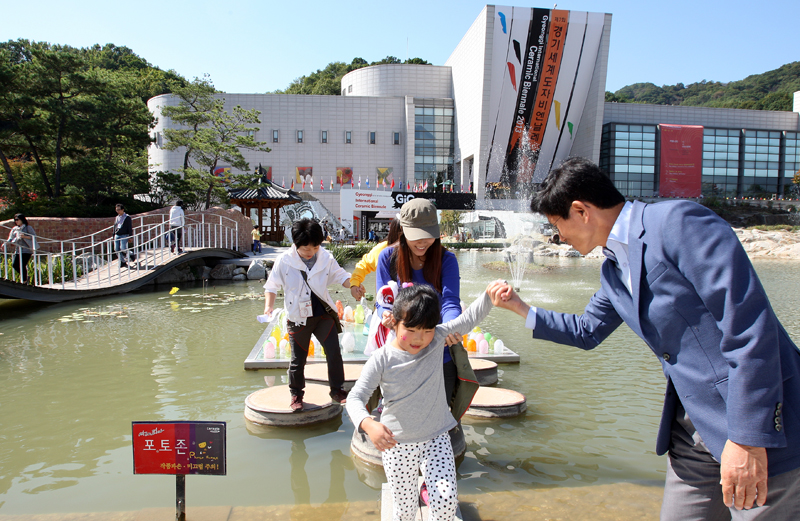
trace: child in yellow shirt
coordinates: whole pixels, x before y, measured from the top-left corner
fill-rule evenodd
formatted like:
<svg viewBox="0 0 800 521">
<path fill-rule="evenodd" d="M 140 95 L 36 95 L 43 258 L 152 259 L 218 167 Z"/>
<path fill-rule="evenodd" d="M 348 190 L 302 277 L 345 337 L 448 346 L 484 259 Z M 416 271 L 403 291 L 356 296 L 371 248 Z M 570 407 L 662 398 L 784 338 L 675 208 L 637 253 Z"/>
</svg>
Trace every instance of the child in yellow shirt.
<svg viewBox="0 0 800 521">
<path fill-rule="evenodd" d="M 351 295 L 358 301 L 366 292 L 363 282 L 366 276 L 370 273 L 376 271 L 380 253 L 388 246 L 398 241 L 401 229 L 398 217 L 394 217 L 390 223 L 388 236 L 386 240 L 376 245 L 366 254 L 362 258 L 356 265 L 351 276 Z"/>
</svg>

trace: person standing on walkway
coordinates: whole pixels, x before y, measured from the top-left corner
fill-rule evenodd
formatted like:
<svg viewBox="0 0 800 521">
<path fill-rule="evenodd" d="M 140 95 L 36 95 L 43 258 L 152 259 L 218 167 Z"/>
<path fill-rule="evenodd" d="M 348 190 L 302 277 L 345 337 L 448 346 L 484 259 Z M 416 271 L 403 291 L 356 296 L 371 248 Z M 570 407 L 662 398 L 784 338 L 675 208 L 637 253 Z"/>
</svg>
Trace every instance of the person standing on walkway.
<svg viewBox="0 0 800 521">
<path fill-rule="evenodd" d="M 262 253 L 261 242 L 260 243 L 261 234 L 258 228 L 258 225 L 254 225 L 251 233 L 253 238 L 252 251 L 254 253 Z"/>
<path fill-rule="evenodd" d="M 291 231 L 293 246 L 278 258 L 265 284 L 265 315 L 272 315 L 277 292 L 282 288 L 284 292 L 284 307 L 287 312 L 287 325 L 291 350 L 291 359 L 289 371 L 289 384 L 291 396 L 290 409 L 294 412 L 302 412 L 305 383 L 304 370 L 309 352 L 309 344 L 312 333 L 322 344 L 327 360 L 329 387 L 332 400 L 339 403 L 345 403 L 347 394 L 343 389 L 344 379 L 343 361 L 338 336 L 341 326 L 334 302 L 328 291 L 328 286 L 339 283 L 345 288 L 350 288 L 350 274 L 340 267 L 331 254 L 320 246 L 324 238 L 322 228 L 315 220 L 305 218 L 293 223 Z"/>
<path fill-rule="evenodd" d="M 527 306 L 515 293 L 497 305 L 520 313 L 535 338 L 592 350 L 625 322 L 659 358 L 667 383 L 655 453 L 669 453 L 661 520 L 709 520 L 800 519 L 800 353 L 775 314 L 748 256 L 730 225 L 708 209 L 692 201 L 669 201 L 653 204 L 627 201 L 597 164 L 582 158 L 570 158 L 549 173 L 531 204 L 532 211 L 543 214 L 558 231 L 560 238 L 585 256 L 599 245 L 607 258 L 601 269 L 601 285 L 580 316 Z M 701 237 L 696 241 L 687 241 L 687 237 Z"/>
<path fill-rule="evenodd" d="M 16 273 L 21 274 L 21 283 L 27 283 L 28 277 L 27 265 L 35 248 L 35 232 L 32 226 L 29 225 L 25 216 L 21 212 L 14 215 L 14 222 L 15 226 L 11 229 L 7 240 L 16 246 L 15 250 L 12 256 L 12 267 Z M 3 244 L 4 252 L 7 245 Z"/>
<path fill-rule="evenodd" d="M 177 244 L 178 254 L 184 253 L 181 246 L 183 233 L 183 229 L 185 225 L 185 214 L 183 208 L 183 200 L 179 200 L 171 207 L 169 217 L 170 234 L 169 235 L 170 249 L 171 253 L 175 253 L 176 242 Z"/>
<path fill-rule="evenodd" d="M 125 211 L 124 205 L 120 204 L 116 204 L 115 208 L 117 215 L 113 228 L 114 232 L 114 248 L 117 253 L 120 268 L 127 267 L 128 255 L 129 255 L 128 244 L 133 234 L 132 221 L 129 215 Z"/>
</svg>

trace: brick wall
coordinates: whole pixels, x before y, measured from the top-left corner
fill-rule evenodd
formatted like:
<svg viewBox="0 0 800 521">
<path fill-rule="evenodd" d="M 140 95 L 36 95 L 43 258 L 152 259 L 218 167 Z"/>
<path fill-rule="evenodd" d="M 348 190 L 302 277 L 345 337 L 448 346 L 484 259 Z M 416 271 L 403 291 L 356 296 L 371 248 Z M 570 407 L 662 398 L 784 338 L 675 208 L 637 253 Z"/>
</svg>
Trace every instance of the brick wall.
<svg viewBox="0 0 800 521">
<path fill-rule="evenodd" d="M 49 239 L 53 241 L 61 241 L 90 235 L 113 226 L 115 217 L 98 218 L 30 217 L 26 216 L 29 224 L 34 228 L 37 237 Z M 251 232 L 253 223 L 250 218 L 235 210 L 227 210 L 217 207 L 213 207 L 209 210 L 198 212 L 187 212 L 187 219 L 199 221 L 204 218 L 206 223 L 220 222 L 219 216 L 235 221 L 239 225 L 238 236 L 238 250 L 243 251 L 248 251 L 252 240 Z M 171 209 L 167 207 L 131 216 L 135 230 L 140 226 L 165 222 Z M 14 225 L 13 220 L 0 221 L 0 235 L 3 239 L 7 238 L 10 230 Z M 109 238 L 111 234 L 110 230 L 97 237 L 97 241 Z M 230 223 L 224 219 L 221 221 Z"/>
</svg>

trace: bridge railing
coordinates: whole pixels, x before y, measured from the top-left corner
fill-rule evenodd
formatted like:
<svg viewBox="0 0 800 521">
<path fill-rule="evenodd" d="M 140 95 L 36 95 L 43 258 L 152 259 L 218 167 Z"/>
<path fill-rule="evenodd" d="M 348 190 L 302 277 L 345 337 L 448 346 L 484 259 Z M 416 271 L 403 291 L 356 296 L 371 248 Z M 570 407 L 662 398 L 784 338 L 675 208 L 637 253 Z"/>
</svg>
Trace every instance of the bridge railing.
<svg viewBox="0 0 800 521">
<path fill-rule="evenodd" d="M 174 258 L 171 246 L 176 245 L 178 250 L 213 248 L 238 249 L 238 223 L 234 220 L 223 216 L 198 213 L 186 215 L 185 226 L 172 228 L 167 215 L 152 215 L 133 218 L 134 232 L 123 245 L 113 234 L 113 225 L 92 234 L 67 240 L 58 241 L 42 237 L 34 237 L 29 259 L 24 270 L 18 265 L 22 259 L 21 255 L 13 256 L 18 245 L 0 238 L 1 257 L 0 268 L 0 278 L 12 281 L 59 289 L 82 289 L 121 284 L 137 278 L 142 272 L 152 270 Z M 124 257 L 127 267 L 121 267 L 120 254 Z M 23 280 L 23 272 L 27 272 L 27 280 Z M 117 253 L 115 245 L 122 249 Z M 16 265 L 12 268 L 12 259 Z"/>
</svg>

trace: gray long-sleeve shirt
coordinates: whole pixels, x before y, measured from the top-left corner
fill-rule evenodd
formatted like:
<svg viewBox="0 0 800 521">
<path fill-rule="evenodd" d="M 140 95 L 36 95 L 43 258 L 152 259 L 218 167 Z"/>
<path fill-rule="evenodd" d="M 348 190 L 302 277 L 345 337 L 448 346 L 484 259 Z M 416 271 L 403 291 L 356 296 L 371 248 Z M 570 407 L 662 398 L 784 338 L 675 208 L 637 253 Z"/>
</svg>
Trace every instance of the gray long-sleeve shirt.
<svg viewBox="0 0 800 521">
<path fill-rule="evenodd" d="M 450 412 L 445 395 L 443 371 L 441 363 L 446 336 L 451 333 L 463 334 L 469 331 L 487 316 L 493 306 L 488 294 L 484 292 L 460 317 L 443 324 L 437 325 L 431 345 L 414 355 L 387 344 L 381 349 L 374 352 L 363 368 L 361 375 L 348 396 L 346 409 L 355 426 L 359 427 L 362 421 L 369 416 L 365 404 L 379 384 L 384 398 L 384 407 L 380 422 L 391 430 L 397 443 L 417 443 L 430 440 L 452 429 L 457 423 Z"/>
</svg>

